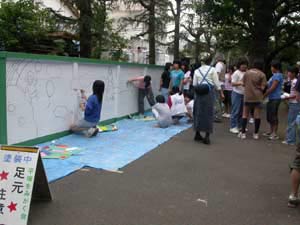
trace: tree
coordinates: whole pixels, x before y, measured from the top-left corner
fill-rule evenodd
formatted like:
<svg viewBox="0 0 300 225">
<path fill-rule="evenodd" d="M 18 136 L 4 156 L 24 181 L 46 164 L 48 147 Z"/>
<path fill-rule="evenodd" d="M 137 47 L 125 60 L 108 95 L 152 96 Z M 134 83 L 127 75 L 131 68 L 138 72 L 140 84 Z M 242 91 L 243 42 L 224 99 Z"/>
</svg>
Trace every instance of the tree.
<svg viewBox="0 0 300 225">
<path fill-rule="evenodd" d="M 99 0 L 94 2 L 93 7 L 93 12 L 92 35 L 92 46 L 93 44 L 92 53 L 92 58 L 101 58 L 103 51 L 109 52 L 113 52 L 112 57 L 114 60 L 118 60 L 122 58 L 122 49 L 126 47 L 127 41 L 119 35 L 120 30 L 113 27 L 114 20 L 108 17 L 108 10 L 114 9 L 114 0 Z"/>
<path fill-rule="evenodd" d="M 55 19 L 48 10 L 39 8 L 39 5 L 35 4 L 30 0 L 20 0 L 16 2 L 9 1 L 5 1 L 1 2 L 0 13 L 0 43 L 3 49 L 9 51 L 14 51 L 33 52 L 57 50 L 59 47 L 56 43 L 51 40 L 47 35 L 52 32 L 56 30 Z"/>
<path fill-rule="evenodd" d="M 80 44 L 80 56 L 83 57 L 89 58 L 91 56 L 92 46 L 92 30 L 91 32 L 93 19 L 92 8 L 92 0 L 76 0 L 75 2 L 80 12 L 79 24 Z"/>
<path fill-rule="evenodd" d="M 179 59 L 180 40 L 180 35 L 181 17 L 181 13 L 183 9 L 182 8 L 182 3 L 185 1 L 183 0 L 175 0 L 176 4 L 176 10 L 174 7 L 172 2 L 169 2 L 169 4 L 171 11 L 172 15 L 173 15 L 175 27 L 174 32 L 174 48 L 173 53 L 174 51 L 174 57 L 175 59 Z"/>
<path fill-rule="evenodd" d="M 193 50 L 192 54 L 193 54 L 196 62 L 199 62 L 199 58 L 202 52 L 203 57 L 207 56 L 211 56 L 215 53 L 216 49 L 215 30 L 211 22 L 210 15 L 206 11 L 204 7 L 203 1 L 193 0 L 188 2 L 185 6 L 187 9 L 185 14 L 185 18 L 186 22 L 181 25 L 184 29 L 182 33 L 182 39 L 188 42 L 187 49 Z"/>
<path fill-rule="evenodd" d="M 108 18 L 108 10 L 113 9 L 113 4 L 117 1 L 115 0 L 63 0 L 64 4 L 71 8 L 75 15 L 79 12 L 79 19 L 74 21 L 78 24 L 80 41 L 80 53 L 81 57 L 86 57 L 101 58 L 103 50 L 114 50 L 121 51 L 125 47 L 126 43 L 125 39 L 119 36 L 119 32 L 114 30 L 112 24 L 113 20 Z M 65 18 L 67 20 L 71 18 Z"/>
<path fill-rule="evenodd" d="M 207 11 L 209 12 L 214 21 L 215 26 L 219 28 L 220 33 L 219 35 L 222 39 L 225 42 L 234 44 L 244 49 L 248 54 L 251 61 L 256 58 L 264 59 L 266 66 L 281 52 L 286 49 L 291 47 L 300 41 L 300 32 L 299 25 L 300 17 L 299 13 L 300 9 L 300 1 L 296 0 L 269 0 L 259 1 L 237 0 L 220 0 L 212 1 L 206 0 L 205 2 Z M 228 35 L 228 28 L 233 31 L 231 36 Z M 234 34 L 237 30 L 239 35 Z"/>
<path fill-rule="evenodd" d="M 137 27 L 141 24 L 146 25 L 146 30 L 140 33 L 138 36 L 143 36 L 147 35 L 149 43 L 149 64 L 156 64 L 156 47 L 157 37 L 160 37 L 166 34 L 164 32 L 166 24 L 166 19 L 170 19 L 167 14 L 168 8 L 168 0 L 125 0 L 125 3 L 129 5 L 129 6 L 136 5 L 140 6 L 142 8 L 141 13 L 125 19 L 126 23 L 135 23 Z"/>
</svg>

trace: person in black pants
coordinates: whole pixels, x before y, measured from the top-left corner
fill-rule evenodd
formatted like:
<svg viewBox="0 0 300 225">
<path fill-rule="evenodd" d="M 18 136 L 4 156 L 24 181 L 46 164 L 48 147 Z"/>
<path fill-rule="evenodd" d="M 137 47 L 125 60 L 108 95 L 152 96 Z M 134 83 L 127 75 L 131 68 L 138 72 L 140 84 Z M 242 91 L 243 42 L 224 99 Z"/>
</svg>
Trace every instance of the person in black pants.
<svg viewBox="0 0 300 225">
<path fill-rule="evenodd" d="M 139 114 L 144 115 L 145 110 L 144 107 L 144 98 L 146 97 L 148 101 L 148 102 L 151 107 L 155 105 L 155 102 L 151 84 L 151 76 L 147 75 L 145 76 L 141 76 L 130 79 L 129 80 L 128 82 L 130 82 L 134 84 L 138 89 L 138 110 Z"/>
</svg>

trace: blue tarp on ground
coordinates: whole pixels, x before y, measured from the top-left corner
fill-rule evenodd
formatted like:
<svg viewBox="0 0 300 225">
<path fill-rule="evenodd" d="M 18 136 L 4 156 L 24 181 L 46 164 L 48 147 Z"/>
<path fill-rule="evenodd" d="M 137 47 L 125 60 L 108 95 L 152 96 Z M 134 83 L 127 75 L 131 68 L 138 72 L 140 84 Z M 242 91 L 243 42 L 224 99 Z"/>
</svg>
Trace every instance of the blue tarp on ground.
<svg viewBox="0 0 300 225">
<path fill-rule="evenodd" d="M 125 166 L 167 141 L 175 135 L 191 127 L 191 124 L 187 124 L 184 120 L 180 125 L 174 126 L 164 129 L 154 128 L 155 122 L 156 121 L 148 122 L 125 119 L 117 123 L 119 130 L 115 132 L 103 133 L 97 135 L 99 136 L 92 138 L 88 138 L 78 135 L 71 135 L 55 140 L 55 144 L 62 144 L 74 147 L 80 147 L 84 148 L 84 151 L 78 155 L 75 155 L 65 160 L 49 159 L 43 159 L 44 165 L 49 182 L 54 181 L 68 175 L 73 172 L 84 167 L 92 167 L 97 169 L 112 170 L 117 170 Z M 46 143 L 39 146 L 46 146 L 52 143 Z"/>
</svg>

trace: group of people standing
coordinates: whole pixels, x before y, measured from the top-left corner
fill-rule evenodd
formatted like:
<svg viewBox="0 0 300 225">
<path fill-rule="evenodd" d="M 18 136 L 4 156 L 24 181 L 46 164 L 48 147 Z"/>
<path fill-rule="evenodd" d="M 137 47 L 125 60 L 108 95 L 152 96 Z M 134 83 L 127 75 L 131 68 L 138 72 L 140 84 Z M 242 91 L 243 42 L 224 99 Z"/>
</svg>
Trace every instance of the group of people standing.
<svg viewBox="0 0 300 225">
<path fill-rule="evenodd" d="M 218 58 L 216 65 L 212 66 L 211 59 L 209 58 L 200 65 L 194 65 L 190 71 L 188 64 L 176 61 L 172 64 L 168 63 L 161 77 L 160 88 L 161 94 L 154 99 L 151 80 L 151 76 L 141 76 L 128 80 L 138 88 L 138 97 L 139 113 L 144 115 L 144 98 L 146 97 L 158 122 L 156 127 L 166 128 L 173 124 L 177 125 L 183 117 L 187 117 L 194 125 L 195 134 L 194 141 L 210 144 L 210 135 L 213 131 L 213 122 L 219 122 L 220 112 L 223 112 L 223 118 L 230 118 L 230 132 L 236 134 L 242 139 L 246 139 L 247 126 L 250 116 L 255 126 L 253 138 L 258 140 L 261 121 L 261 113 L 264 101 L 267 100 L 266 109 L 266 116 L 271 130 L 263 134 L 270 140 L 279 140 L 277 132 L 279 123 L 278 114 L 279 107 L 282 101 L 288 101 L 289 110 L 287 119 L 288 123 L 284 144 L 293 145 L 297 143 L 297 125 L 300 126 L 300 88 L 299 69 L 295 66 L 288 66 L 286 80 L 282 72 L 282 64 L 278 61 L 272 61 L 271 66 L 272 75 L 268 81 L 263 71 L 264 62 L 256 59 L 250 68 L 246 59 L 241 58 L 236 66 L 229 66 L 226 73 L 225 62 Z M 70 128 L 74 133 L 82 133 L 88 137 L 96 136 L 98 132 L 97 124 L 99 123 L 102 108 L 105 85 L 103 81 L 98 80 L 93 83 L 92 89 L 93 93 L 89 98 L 84 98 L 82 109 L 84 113 L 83 118 Z M 300 201 L 298 194 L 300 183 L 300 146 L 298 145 L 296 157 L 291 165 L 291 182 L 292 190 L 288 200 L 288 207 L 295 207 L 299 205 Z"/>
<path fill-rule="evenodd" d="M 264 103 L 266 100 L 266 118 L 270 128 L 268 132 L 263 133 L 263 136 L 267 136 L 269 140 L 278 140 L 278 126 L 279 122 L 278 115 L 279 107 L 282 101 L 286 101 L 289 103 L 288 124 L 285 141 L 282 142 L 283 144 L 294 145 L 296 144 L 296 128 L 295 124 L 296 118 L 300 111 L 300 97 L 299 99 L 300 86 L 297 81 L 299 71 L 296 66 L 291 66 L 287 68 L 287 74 L 286 79 L 282 71 L 282 66 L 280 62 L 276 60 L 271 62 L 271 76 L 269 81 L 263 71 L 263 61 L 257 60 L 254 61 L 252 67 L 248 70 L 248 61 L 245 59 L 240 59 L 235 70 L 231 67 L 226 75 L 228 80 L 224 83 L 228 82 L 231 83 L 232 90 L 231 91 L 231 101 L 230 132 L 236 134 L 242 139 L 246 138 L 247 125 L 248 121 L 253 122 L 255 127 L 253 137 L 255 139 L 259 139 L 259 132 L 261 121 L 261 111 Z M 289 89 L 286 94 L 283 89 L 284 83 L 289 84 Z"/>
<path fill-rule="evenodd" d="M 231 65 L 227 67 L 225 61 L 220 57 L 216 57 L 216 63 L 212 65 L 212 59 L 209 58 L 203 61 L 202 65 L 194 64 L 191 68 L 187 62 L 175 61 L 172 63 L 167 63 L 160 79 L 160 93 L 155 102 L 151 86 L 151 76 L 142 76 L 131 79 L 130 82 L 135 83 L 139 90 L 139 113 L 144 114 L 144 98 L 147 97 L 149 103 L 153 108 L 157 118 L 168 118 L 168 122 L 163 122 L 159 127 L 167 127 L 173 122 L 177 123 L 183 116 L 188 115 L 189 119 L 194 122 L 195 135 L 194 140 L 210 145 L 210 135 L 213 131 L 213 122 L 221 122 L 221 117 L 230 119 L 230 132 L 238 135 L 239 138 L 246 139 L 248 121 L 254 124 L 254 128 L 253 139 L 259 139 L 259 133 L 261 122 L 261 113 L 264 102 L 267 101 L 266 108 L 266 117 L 270 127 L 268 132 L 262 133 L 270 140 L 278 140 L 278 112 L 281 101 L 285 100 L 289 102 L 288 127 L 287 129 L 286 140 L 282 143 L 290 145 L 296 144 L 296 132 L 295 121 L 300 109 L 298 90 L 300 91 L 300 86 L 297 81 L 298 74 L 298 70 L 296 66 L 288 67 L 286 82 L 290 83 L 289 93 L 283 94 L 283 87 L 285 77 L 282 72 L 282 64 L 278 61 L 271 62 L 271 76 L 268 81 L 264 71 L 264 62 L 261 60 L 255 60 L 250 67 L 247 58 L 240 58 L 235 65 Z M 163 108 L 162 113 L 165 115 L 161 117 L 159 108 Z M 166 116 L 168 109 L 167 104 L 170 110 L 170 115 Z M 160 107 L 156 103 L 165 105 Z"/>
</svg>

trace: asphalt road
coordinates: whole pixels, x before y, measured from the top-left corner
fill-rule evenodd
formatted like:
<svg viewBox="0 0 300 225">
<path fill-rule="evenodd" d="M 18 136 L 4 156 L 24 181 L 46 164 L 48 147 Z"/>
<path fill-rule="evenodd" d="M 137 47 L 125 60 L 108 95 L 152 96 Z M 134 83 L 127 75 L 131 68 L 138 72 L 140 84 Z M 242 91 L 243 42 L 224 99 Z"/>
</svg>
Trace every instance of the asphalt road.
<svg viewBox="0 0 300 225">
<path fill-rule="evenodd" d="M 243 141 L 228 133 L 226 124 L 219 124 L 212 139 L 212 145 L 208 147 L 192 141 L 193 135 L 192 129 L 184 132 L 121 170 L 125 173 L 120 174 L 91 169 L 79 171 L 50 185 L 54 199 L 51 203 L 39 202 L 34 202 L 31 209 L 29 225 L 300 225 L 300 209 L 287 209 L 287 198 L 290 190 L 288 165 L 294 154 L 294 148 L 282 146 L 279 142 L 270 142 L 265 139 L 257 141 L 250 139 Z"/>
</svg>

